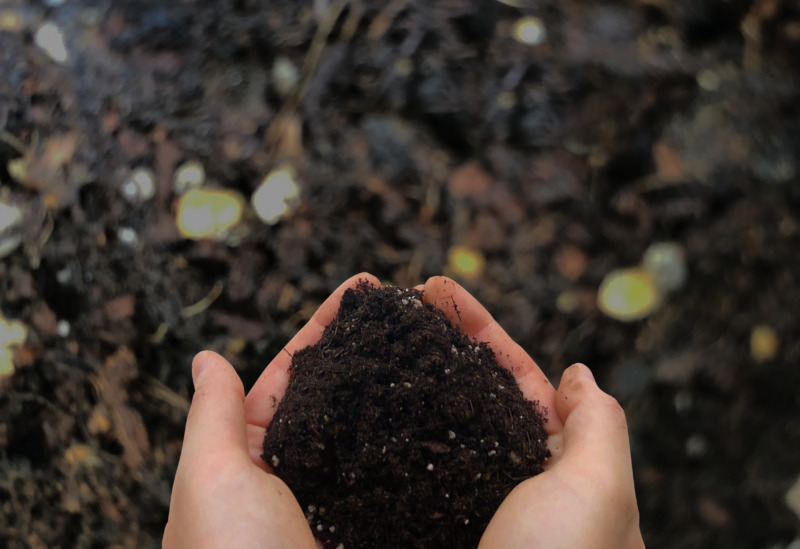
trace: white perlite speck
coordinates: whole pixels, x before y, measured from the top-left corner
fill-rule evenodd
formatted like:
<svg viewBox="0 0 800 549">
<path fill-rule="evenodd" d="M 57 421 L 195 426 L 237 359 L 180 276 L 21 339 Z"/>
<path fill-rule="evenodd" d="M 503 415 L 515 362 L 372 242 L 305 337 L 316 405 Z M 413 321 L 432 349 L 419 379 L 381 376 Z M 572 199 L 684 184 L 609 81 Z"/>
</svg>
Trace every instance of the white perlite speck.
<svg viewBox="0 0 800 549">
<path fill-rule="evenodd" d="M 434 469 L 434 465 L 431 463 L 430 462 L 427 466 L 427 470 L 429 471 L 433 471 Z"/>
<path fill-rule="evenodd" d="M 138 236 L 135 230 L 129 227 L 120 227 L 117 232 L 117 236 L 120 241 L 121 242 L 129 246 L 135 246 L 138 242 Z"/>
<path fill-rule="evenodd" d="M 273 455 L 271 459 L 272 466 L 274 467 L 278 467 L 280 463 L 280 460 L 278 456 L 277 455 Z"/>
<path fill-rule="evenodd" d="M 59 336 L 63 337 L 67 337 L 70 333 L 71 329 L 70 323 L 66 320 L 59 320 L 56 327 L 56 332 Z"/>
</svg>

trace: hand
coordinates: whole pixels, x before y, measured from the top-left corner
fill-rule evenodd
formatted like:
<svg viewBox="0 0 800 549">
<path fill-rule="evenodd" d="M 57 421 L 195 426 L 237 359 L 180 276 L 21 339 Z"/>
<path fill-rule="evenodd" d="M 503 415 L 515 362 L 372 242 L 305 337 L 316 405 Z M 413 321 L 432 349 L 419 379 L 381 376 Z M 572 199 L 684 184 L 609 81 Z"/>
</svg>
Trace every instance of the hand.
<svg viewBox="0 0 800 549">
<path fill-rule="evenodd" d="M 339 287 L 322 305 L 309 321 L 268 366 L 245 399 L 243 384 L 232 367 L 223 357 L 211 352 L 202 352 L 195 357 L 192 367 L 195 392 L 187 421 L 183 446 L 171 497 L 169 516 L 162 544 L 163 549 L 207 549 L 264 547 L 294 549 L 314 549 L 315 542 L 302 510 L 289 489 L 261 458 L 264 432 L 288 386 L 291 354 L 318 341 L 325 327 L 336 315 L 342 295 L 347 288 L 354 287 L 361 278 L 377 285 L 381 284 L 374 276 L 364 273 L 351 278 Z"/>
<path fill-rule="evenodd" d="M 538 401 L 550 411 L 545 426 L 549 436 L 548 445 L 553 455 L 545 465 L 545 472 L 521 483 L 509 494 L 492 519 L 481 540 L 479 549 L 505 549 L 526 548 L 639 549 L 645 547 L 639 529 L 639 515 L 635 496 L 627 426 L 624 413 L 617 401 L 599 389 L 590 370 L 582 364 L 573 365 L 563 373 L 557 392 L 533 360 L 503 330 L 473 296 L 452 280 L 435 276 L 424 285 L 424 300 L 434 304 L 471 337 L 490 344 L 500 364 L 511 371 L 526 398 Z"/>
<path fill-rule="evenodd" d="M 642 548 L 624 416 L 616 401 L 599 390 L 586 366 L 576 365 L 566 371 L 558 393 L 522 348 L 512 341 L 479 303 L 454 281 L 438 276 L 424 284 L 425 300 L 437 306 L 469 335 L 490 344 L 502 365 L 511 370 L 527 399 L 537 400 L 550 411 L 546 425 L 552 454 L 544 473 L 520 484 L 501 505 L 482 538 L 480 548 L 547 547 Z M 256 546 L 269 540 L 271 547 L 313 548 L 315 543 L 299 506 L 287 487 L 260 458 L 264 432 L 288 386 L 291 353 L 316 342 L 337 312 L 342 293 L 363 278 L 379 286 L 374 276 L 360 273 L 340 286 L 265 370 L 245 400 L 241 381 L 227 362 L 213 353 L 200 353 L 192 366 L 196 390 L 187 424 L 184 446 L 177 472 L 163 545 L 164 549 L 245 546 Z"/>
<path fill-rule="evenodd" d="M 245 398 L 242 382 L 230 364 L 219 355 L 207 351 L 196 355 L 192 365 L 195 393 L 187 420 L 185 437 L 171 497 L 169 517 L 162 544 L 163 549 L 195 548 L 202 549 L 236 547 L 315 548 L 314 540 L 300 507 L 288 488 L 278 477 L 266 473 L 261 464 L 251 458 L 245 415 Z"/>
</svg>

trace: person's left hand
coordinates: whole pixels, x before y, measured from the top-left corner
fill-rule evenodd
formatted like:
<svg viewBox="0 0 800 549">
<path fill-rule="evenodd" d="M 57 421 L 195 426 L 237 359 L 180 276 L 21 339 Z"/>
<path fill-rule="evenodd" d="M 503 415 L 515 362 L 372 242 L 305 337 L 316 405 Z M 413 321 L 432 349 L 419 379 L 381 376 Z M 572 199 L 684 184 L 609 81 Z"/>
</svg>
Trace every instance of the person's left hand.
<svg viewBox="0 0 800 549">
<path fill-rule="evenodd" d="M 336 315 L 343 293 L 363 279 L 377 286 L 381 283 L 372 275 L 362 273 L 347 280 L 323 303 L 314 315 L 265 370 L 246 398 L 241 380 L 230 364 L 216 353 L 205 351 L 195 357 L 192 367 L 195 392 L 187 421 L 183 446 L 171 497 L 169 516 L 162 543 L 164 549 L 239 547 L 269 546 L 273 548 L 314 549 L 315 540 L 303 512 L 290 490 L 261 458 L 264 434 L 288 386 L 291 354 L 318 341 L 325 327 Z"/>
</svg>

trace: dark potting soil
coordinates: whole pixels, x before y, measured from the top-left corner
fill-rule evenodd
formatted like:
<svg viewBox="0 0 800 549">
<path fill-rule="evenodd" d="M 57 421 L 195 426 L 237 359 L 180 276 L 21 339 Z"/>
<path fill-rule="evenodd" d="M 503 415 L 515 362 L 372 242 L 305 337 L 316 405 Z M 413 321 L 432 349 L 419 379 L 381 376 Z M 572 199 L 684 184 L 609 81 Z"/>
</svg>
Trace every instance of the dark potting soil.
<svg viewBox="0 0 800 549">
<path fill-rule="evenodd" d="M 476 547 L 488 522 L 511 489 L 523 480 L 541 472 L 547 456 L 544 410 L 524 398 L 511 373 L 499 365 L 487 344 L 473 341 L 433 306 L 422 301 L 422 292 L 389 286 L 376 288 L 364 282 L 344 293 L 337 317 L 325 330 L 320 342 L 293 354 L 290 385 L 266 433 L 263 458 L 286 483 L 297 498 L 316 537 L 327 547 L 465 548 Z"/>
</svg>

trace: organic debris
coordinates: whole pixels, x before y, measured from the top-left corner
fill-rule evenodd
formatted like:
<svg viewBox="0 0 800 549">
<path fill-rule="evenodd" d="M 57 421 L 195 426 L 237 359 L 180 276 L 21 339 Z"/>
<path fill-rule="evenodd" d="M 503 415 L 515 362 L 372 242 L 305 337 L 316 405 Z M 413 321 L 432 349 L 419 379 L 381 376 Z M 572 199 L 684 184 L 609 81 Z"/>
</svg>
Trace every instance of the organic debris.
<svg viewBox="0 0 800 549">
<path fill-rule="evenodd" d="M 141 464 L 150 450 L 147 431 L 139 413 L 129 405 L 128 384 L 139 375 L 135 356 L 128 348 L 122 347 L 106 359 L 99 371 L 91 379 L 100 401 L 95 407 L 93 414 L 95 430 L 102 431 L 102 424 L 113 424 L 113 436 L 124 450 L 123 456 L 126 463 L 132 470 Z"/>
</svg>

